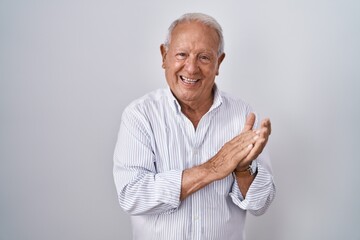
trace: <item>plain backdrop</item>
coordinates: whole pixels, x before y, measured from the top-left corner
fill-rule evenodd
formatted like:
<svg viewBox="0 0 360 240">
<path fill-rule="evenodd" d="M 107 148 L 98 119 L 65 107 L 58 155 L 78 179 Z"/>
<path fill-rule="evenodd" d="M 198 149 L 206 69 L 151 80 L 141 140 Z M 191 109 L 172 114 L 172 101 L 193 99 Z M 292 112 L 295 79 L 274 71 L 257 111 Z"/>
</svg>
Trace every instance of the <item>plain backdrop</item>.
<svg viewBox="0 0 360 240">
<path fill-rule="evenodd" d="M 162 68 L 159 47 L 171 22 L 185 12 L 203 12 L 214 16 L 224 28 L 226 57 L 216 80 L 220 88 L 249 102 L 262 116 L 271 118 L 274 129 L 269 143 L 278 195 L 267 213 L 260 217 L 249 216 L 246 228 L 248 240 L 360 239 L 360 174 L 359 144 L 360 100 L 360 2 L 356 0 L 292 0 L 217 1 L 201 0 L 195 1 L 81 0 L 47 1 L 0 0 L 0 240 L 66 240 L 131 239 L 131 227 L 128 215 L 119 207 L 112 175 L 112 157 L 123 108 L 133 100 L 152 90 L 166 86 Z"/>
</svg>

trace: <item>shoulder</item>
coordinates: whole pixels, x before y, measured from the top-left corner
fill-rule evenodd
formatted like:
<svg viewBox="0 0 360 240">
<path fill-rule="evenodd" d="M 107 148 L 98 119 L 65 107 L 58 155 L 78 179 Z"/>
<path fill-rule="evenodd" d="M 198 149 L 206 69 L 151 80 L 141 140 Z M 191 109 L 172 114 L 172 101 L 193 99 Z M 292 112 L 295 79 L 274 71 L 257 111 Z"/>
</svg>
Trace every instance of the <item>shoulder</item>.
<svg viewBox="0 0 360 240">
<path fill-rule="evenodd" d="M 146 110 L 152 109 L 159 105 L 163 104 L 166 98 L 166 89 L 158 89 L 144 95 L 141 97 L 132 101 L 124 110 L 124 114 L 128 114 L 132 112 L 146 112 Z"/>
<path fill-rule="evenodd" d="M 223 105 L 225 106 L 221 109 L 224 109 L 228 115 L 235 116 L 238 118 L 243 120 L 243 124 L 244 122 L 245 124 L 246 118 L 250 113 L 254 113 L 256 117 L 254 128 L 257 128 L 260 121 L 261 117 L 253 108 L 250 104 L 239 97 L 231 95 L 231 94 L 224 92 L 220 92 L 222 99 Z"/>
<path fill-rule="evenodd" d="M 141 97 L 132 101 L 124 110 L 121 118 L 121 122 L 126 125 L 137 125 L 138 127 L 142 126 L 142 128 L 150 128 L 151 123 L 158 119 L 159 112 L 162 112 L 167 106 L 167 89 L 158 89 L 144 95 Z"/>
<path fill-rule="evenodd" d="M 240 111 L 244 113 L 249 113 L 251 110 L 252 112 L 252 107 L 245 101 L 241 98 L 237 96 L 232 95 L 232 94 L 222 91 L 219 90 L 219 93 L 221 97 L 222 101 L 222 103 L 225 107 L 225 109 L 232 111 Z"/>
</svg>

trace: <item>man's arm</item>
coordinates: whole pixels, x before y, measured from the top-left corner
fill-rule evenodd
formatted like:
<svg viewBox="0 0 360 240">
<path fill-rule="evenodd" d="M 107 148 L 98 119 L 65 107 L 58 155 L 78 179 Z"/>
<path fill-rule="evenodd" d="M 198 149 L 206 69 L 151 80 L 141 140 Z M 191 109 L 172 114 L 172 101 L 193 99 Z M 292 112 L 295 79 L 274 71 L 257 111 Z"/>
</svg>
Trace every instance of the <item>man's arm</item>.
<svg viewBox="0 0 360 240">
<path fill-rule="evenodd" d="M 265 147 L 268 141 L 269 136 L 271 133 L 271 125 L 270 120 L 266 119 L 261 122 L 260 128 L 257 130 L 259 133 L 259 137 L 254 147 L 248 155 L 246 160 L 243 162 L 257 160 L 257 167 L 258 165 L 257 173 L 253 175 L 240 174 L 239 171 L 243 171 L 244 167 L 239 166 L 235 169 L 234 174 L 236 181 L 230 194 L 234 203 L 244 210 L 249 210 L 254 215 L 260 215 L 264 213 L 270 205 L 275 196 L 275 191 L 276 191 L 271 169 L 270 159 L 266 150 Z M 252 129 L 254 123 L 250 116 L 245 125 L 244 130 Z"/>
<path fill-rule="evenodd" d="M 245 196 L 239 191 L 240 187 L 238 185 L 242 182 L 239 178 L 234 181 L 234 184 L 230 193 L 233 202 L 242 209 L 248 211 L 254 215 L 258 216 L 264 213 L 270 205 L 273 200 L 275 196 L 276 190 L 273 178 L 270 162 L 270 158 L 266 148 L 262 152 L 257 158 L 257 165 L 258 167 L 256 176 L 249 187 L 247 191 Z"/>
<path fill-rule="evenodd" d="M 258 157 L 261 153 L 265 147 L 268 141 L 268 139 L 271 133 L 271 123 L 269 119 L 262 120 L 260 128 L 256 130 L 257 134 L 256 138 L 256 142 L 244 161 L 241 163 L 250 163 Z M 252 175 L 240 174 L 249 166 L 244 166 L 243 164 L 239 164 L 236 168 L 234 172 L 236 177 L 237 183 L 240 189 L 241 194 L 245 197 L 248 190 L 251 184 L 255 178 L 257 173 Z M 252 130 L 255 123 L 255 114 L 250 113 L 248 117 L 244 127 L 243 132 Z"/>
<path fill-rule="evenodd" d="M 132 107 L 125 109 L 123 114 L 116 145 L 114 153 L 114 169 L 113 167 L 114 181 L 116 186 L 119 203 L 123 210 L 132 215 L 161 214 L 174 212 L 180 204 L 180 194 L 182 173 L 182 169 L 176 169 L 164 172 L 158 172 L 156 166 L 154 153 L 151 140 L 151 127 L 146 117 L 141 109 Z"/>
</svg>

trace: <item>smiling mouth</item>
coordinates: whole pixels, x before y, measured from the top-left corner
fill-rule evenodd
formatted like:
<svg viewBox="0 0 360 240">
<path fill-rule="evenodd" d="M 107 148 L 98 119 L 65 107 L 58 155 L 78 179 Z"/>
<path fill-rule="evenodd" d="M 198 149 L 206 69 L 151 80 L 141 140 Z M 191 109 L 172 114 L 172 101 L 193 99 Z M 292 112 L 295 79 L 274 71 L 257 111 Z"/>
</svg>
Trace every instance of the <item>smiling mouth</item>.
<svg viewBox="0 0 360 240">
<path fill-rule="evenodd" d="M 187 78 L 183 76 L 180 76 L 180 78 L 182 81 L 183 82 L 186 84 L 188 84 L 193 85 L 197 83 L 200 79 L 195 79 Z"/>
</svg>

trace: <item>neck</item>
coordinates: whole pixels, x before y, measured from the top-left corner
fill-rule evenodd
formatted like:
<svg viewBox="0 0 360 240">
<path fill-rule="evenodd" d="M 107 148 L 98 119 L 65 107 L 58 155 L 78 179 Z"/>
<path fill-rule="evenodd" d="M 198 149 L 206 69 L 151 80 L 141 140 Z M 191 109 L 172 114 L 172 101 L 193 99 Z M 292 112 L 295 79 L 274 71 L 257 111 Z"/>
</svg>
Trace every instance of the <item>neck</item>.
<svg viewBox="0 0 360 240">
<path fill-rule="evenodd" d="M 195 130 L 197 126 L 201 119 L 209 110 L 213 103 L 214 96 L 213 92 L 210 97 L 205 101 L 200 101 L 202 102 L 197 101 L 191 102 L 180 102 L 179 100 L 180 107 L 181 105 L 181 110 L 186 117 L 190 120 L 195 128 Z"/>
</svg>

